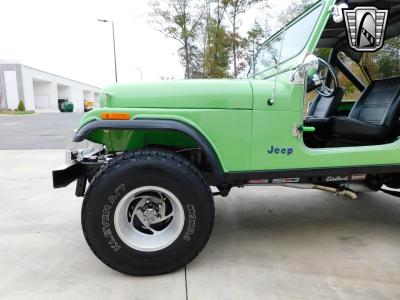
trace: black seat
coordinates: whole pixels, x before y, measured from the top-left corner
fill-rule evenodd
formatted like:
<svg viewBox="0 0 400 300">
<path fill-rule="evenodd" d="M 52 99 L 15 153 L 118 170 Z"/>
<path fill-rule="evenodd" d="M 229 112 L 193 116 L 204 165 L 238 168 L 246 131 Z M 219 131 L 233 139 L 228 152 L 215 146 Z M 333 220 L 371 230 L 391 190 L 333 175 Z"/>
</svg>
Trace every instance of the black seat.
<svg viewBox="0 0 400 300">
<path fill-rule="evenodd" d="M 350 145 L 369 145 L 386 143 L 394 140 L 397 135 L 396 128 L 400 110 L 400 77 L 396 77 L 372 82 L 363 93 L 352 109 L 348 117 L 332 117 L 330 120 L 330 140 L 346 143 Z"/>
<path fill-rule="evenodd" d="M 343 97 L 344 93 L 344 89 L 340 86 L 335 92 L 335 94 L 331 97 L 325 97 L 318 95 L 312 103 L 309 109 L 306 117 L 304 121 L 304 125 L 314 127 L 315 131 L 314 138 L 317 136 L 325 139 L 329 132 L 330 124 L 330 117 L 334 115 L 337 111 Z"/>
<path fill-rule="evenodd" d="M 321 119 L 328 118 L 332 116 L 336 113 L 344 94 L 344 89 L 340 86 L 335 92 L 335 94 L 331 97 L 325 97 L 318 95 L 312 103 L 308 110 L 306 119 L 316 118 Z"/>
</svg>

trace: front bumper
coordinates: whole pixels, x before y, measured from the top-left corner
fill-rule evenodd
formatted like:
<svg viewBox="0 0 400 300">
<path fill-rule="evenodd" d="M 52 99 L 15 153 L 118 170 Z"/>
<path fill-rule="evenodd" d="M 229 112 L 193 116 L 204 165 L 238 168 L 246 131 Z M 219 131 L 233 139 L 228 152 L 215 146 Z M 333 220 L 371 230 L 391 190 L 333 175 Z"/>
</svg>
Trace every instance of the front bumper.
<svg viewBox="0 0 400 300">
<path fill-rule="evenodd" d="M 105 164 L 105 161 L 94 161 L 90 162 L 84 161 L 82 162 L 77 162 L 64 168 L 52 171 L 53 183 L 53 188 L 62 188 L 67 186 L 76 180 L 77 180 L 75 195 L 79 197 L 84 196 L 86 189 L 86 183 L 91 181 L 96 174 L 100 169 L 103 164 Z"/>
<path fill-rule="evenodd" d="M 52 171 L 53 183 L 53 188 L 59 188 L 66 187 L 77 179 L 76 196 L 84 196 L 87 181 L 91 181 L 102 165 L 106 163 L 106 159 L 104 155 L 105 151 L 104 146 L 99 144 L 94 143 L 87 140 L 78 143 L 76 142 L 68 142 L 66 148 L 65 157 L 66 167 Z M 73 135 L 75 137 L 75 131 Z"/>
<path fill-rule="evenodd" d="M 52 171 L 53 183 L 53 187 L 56 188 L 60 188 L 65 187 L 67 186 L 80 177 L 85 175 L 87 172 L 86 166 L 84 164 L 80 163 L 76 163 L 62 169 L 54 170 Z"/>
</svg>

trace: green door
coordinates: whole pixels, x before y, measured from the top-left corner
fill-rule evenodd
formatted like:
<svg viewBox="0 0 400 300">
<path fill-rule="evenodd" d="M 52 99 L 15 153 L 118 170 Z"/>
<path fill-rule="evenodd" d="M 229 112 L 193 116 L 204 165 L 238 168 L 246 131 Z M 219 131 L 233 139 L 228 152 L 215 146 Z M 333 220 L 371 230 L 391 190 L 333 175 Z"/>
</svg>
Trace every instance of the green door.
<svg viewBox="0 0 400 300">
<path fill-rule="evenodd" d="M 251 170 L 262 170 L 285 169 L 291 168 L 295 165 L 298 158 L 298 153 L 302 143 L 301 139 L 295 134 L 294 129 L 302 123 L 303 86 L 290 84 L 290 79 L 295 69 L 301 64 L 311 45 L 311 36 L 313 32 L 318 35 L 320 33 L 314 31 L 316 24 L 320 18 L 323 5 L 322 3 L 293 22 L 286 28 L 280 32 L 261 48 L 260 53 L 269 50 L 266 46 L 278 40 L 280 45 L 278 65 L 266 70 L 251 81 L 253 88 L 254 101 L 251 164 Z M 258 56 L 255 64 L 263 65 Z"/>
</svg>

